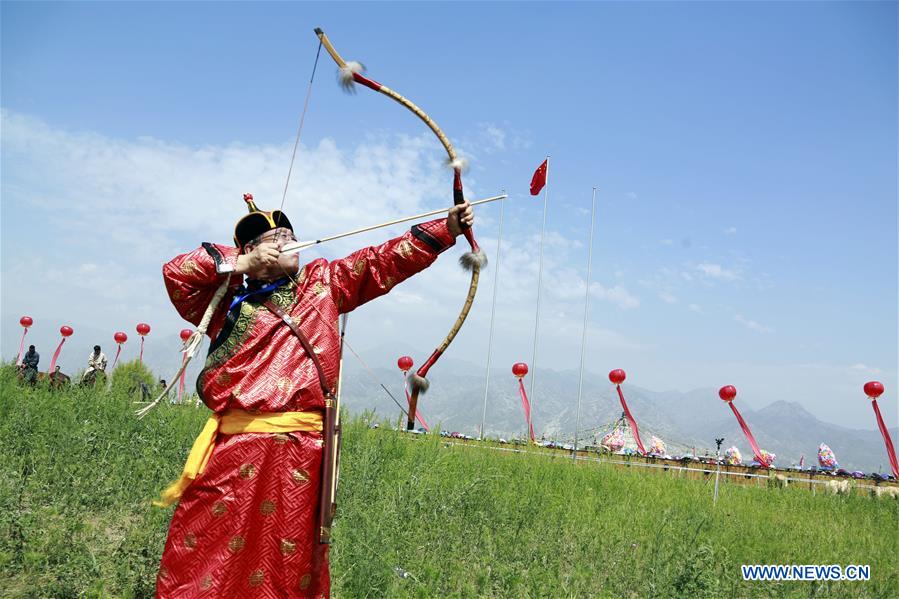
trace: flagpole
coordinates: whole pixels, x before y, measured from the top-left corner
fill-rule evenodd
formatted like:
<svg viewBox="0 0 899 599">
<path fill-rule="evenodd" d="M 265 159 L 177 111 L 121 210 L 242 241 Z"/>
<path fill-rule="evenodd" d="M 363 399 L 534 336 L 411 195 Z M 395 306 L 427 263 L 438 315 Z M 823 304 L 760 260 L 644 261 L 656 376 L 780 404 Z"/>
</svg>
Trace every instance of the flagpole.
<svg viewBox="0 0 899 599">
<path fill-rule="evenodd" d="M 588 253 L 588 261 L 586 277 L 585 305 L 584 310 L 584 319 L 582 331 L 582 341 L 580 365 L 580 370 L 577 401 L 575 434 L 574 439 L 574 450 L 573 457 L 576 457 L 576 453 L 578 448 L 578 436 L 584 368 L 587 333 L 590 276 L 592 265 L 592 253 L 594 237 L 595 223 L 596 195 L 596 187 L 593 187 L 591 215 L 591 222 L 590 237 Z"/>
<path fill-rule="evenodd" d="M 494 267 L 494 283 L 489 335 L 487 358 L 485 387 L 482 417 L 479 439 L 483 440 L 484 436 L 489 384 L 492 347 L 494 329 L 495 307 L 497 294 L 498 280 L 501 250 L 501 242 L 503 226 L 504 208 L 504 201 L 500 201 L 500 215 L 496 257 Z M 505 194 L 505 189 L 502 193 Z"/>
<path fill-rule="evenodd" d="M 535 392 L 534 394 L 537 366 L 537 349 L 539 322 L 539 314 L 541 291 L 544 241 L 547 210 L 549 161 L 550 155 L 546 156 L 546 177 L 544 187 L 544 201 L 543 220 L 540 243 L 537 294 L 534 339 L 532 358 L 530 401 L 533 409 L 534 404 Z"/>
</svg>

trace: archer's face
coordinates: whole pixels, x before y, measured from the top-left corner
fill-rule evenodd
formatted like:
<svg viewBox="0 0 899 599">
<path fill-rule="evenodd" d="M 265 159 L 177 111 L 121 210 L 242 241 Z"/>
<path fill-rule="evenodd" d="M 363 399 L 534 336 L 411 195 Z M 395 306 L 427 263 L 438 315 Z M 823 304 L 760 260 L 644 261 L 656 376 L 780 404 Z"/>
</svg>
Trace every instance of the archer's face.
<svg viewBox="0 0 899 599">
<path fill-rule="evenodd" d="M 280 251 L 283 246 L 296 241 L 294 234 L 290 229 L 279 227 L 264 234 L 245 246 L 244 253 L 250 253 L 259 246 L 271 247 Z M 283 277 L 286 272 L 291 276 L 295 275 L 299 269 L 299 253 L 278 255 L 277 266 L 256 274 L 257 278 L 264 280 L 274 280 Z"/>
</svg>

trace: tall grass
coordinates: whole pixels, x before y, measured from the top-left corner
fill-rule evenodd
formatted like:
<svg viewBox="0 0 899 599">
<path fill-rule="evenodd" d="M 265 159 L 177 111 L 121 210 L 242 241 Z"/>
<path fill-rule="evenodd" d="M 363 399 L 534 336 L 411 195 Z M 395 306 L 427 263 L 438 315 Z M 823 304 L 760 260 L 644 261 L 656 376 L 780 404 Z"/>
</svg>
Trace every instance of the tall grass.
<svg viewBox="0 0 899 599">
<path fill-rule="evenodd" d="M 712 508 L 710 487 L 704 482 L 590 463 L 574 464 L 570 459 L 497 452 L 453 446 L 438 437 L 407 437 L 390 431 L 369 429 L 365 417 L 348 422 L 345 433 L 332 558 L 333 594 L 339 597 L 738 597 L 750 596 L 899 597 L 899 502 L 857 497 L 815 496 L 804 490 L 723 486 L 717 507 Z M 21 388 L 8 367 L 0 373 L 0 597 L 150 597 L 171 511 L 151 507 L 149 501 L 178 474 L 193 440 L 209 413 L 203 408 L 163 405 L 142 422 L 134 419 L 130 381 L 136 376 L 152 381 L 152 375 L 133 363 L 118 367 L 108 390 Z M 868 582 L 743 583 L 739 565 L 754 564 L 871 564 L 872 580 Z"/>
</svg>

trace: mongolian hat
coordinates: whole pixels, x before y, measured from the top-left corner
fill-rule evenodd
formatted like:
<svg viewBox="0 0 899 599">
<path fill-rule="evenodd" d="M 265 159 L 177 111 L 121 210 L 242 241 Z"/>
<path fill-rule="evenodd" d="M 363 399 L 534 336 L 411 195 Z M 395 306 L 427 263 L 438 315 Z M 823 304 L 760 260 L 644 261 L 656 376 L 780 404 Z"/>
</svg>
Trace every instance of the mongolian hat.
<svg viewBox="0 0 899 599">
<path fill-rule="evenodd" d="M 234 237 L 235 244 L 241 249 L 248 243 L 266 232 L 279 228 L 286 228 L 293 231 L 293 227 L 286 214 L 278 210 L 268 212 L 259 210 L 253 200 L 252 194 L 246 193 L 242 196 L 247 205 L 249 213 L 241 218 L 235 226 Z"/>
</svg>

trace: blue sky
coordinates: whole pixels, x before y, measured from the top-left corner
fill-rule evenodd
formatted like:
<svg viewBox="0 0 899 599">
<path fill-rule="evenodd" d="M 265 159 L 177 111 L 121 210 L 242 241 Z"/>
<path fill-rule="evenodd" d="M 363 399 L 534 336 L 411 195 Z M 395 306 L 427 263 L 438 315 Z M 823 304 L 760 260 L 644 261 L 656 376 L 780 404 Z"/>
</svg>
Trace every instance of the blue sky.
<svg viewBox="0 0 899 599">
<path fill-rule="evenodd" d="M 405 94 L 432 115 L 472 163 L 465 180 L 472 198 L 508 190 L 494 362 L 530 361 L 541 202 L 526 195 L 531 172 L 551 154 L 548 228 L 538 367 L 578 367 L 591 187 L 599 187 L 587 362 L 593 373 L 624 367 L 635 384 L 654 389 L 738 386 L 741 400 L 758 408 L 778 399 L 797 400 L 824 420 L 872 429 L 870 410 L 861 402 L 861 383 L 878 378 L 888 387 L 882 405 L 892 425 L 897 421 L 897 12 L 895 3 L 500 3 L 487 4 L 87 3 L 2 3 L 2 356 L 8 359 L 18 348 L 20 314 L 32 312 L 38 323 L 31 334 L 50 355 L 59 323 L 80 323 L 73 340 L 89 348 L 88 331 L 104 336 L 144 319 L 157 327 L 160 356 L 174 347 L 182 324 L 167 303 L 158 272 L 162 261 L 207 239 L 226 242 L 247 190 L 268 206 L 278 205 L 317 41 L 311 29 L 322 26 L 346 58 L 363 61 L 372 77 Z M 365 89 L 349 97 L 335 86 L 333 64 L 321 57 L 297 169 L 284 210 L 315 237 L 449 202 L 449 183 L 436 140 L 409 113 Z M 357 346 L 413 345 L 424 358 L 448 327 L 464 295 L 465 278 L 446 260 L 353 318 Z M 491 269 L 453 356 L 482 363 L 493 283 Z M 479 211 L 476 229 L 486 250 L 495 252 L 498 208 Z M 329 257 L 384 238 L 383 234 L 322 250 Z M 63 367 L 74 371 L 84 352 L 76 344 Z"/>
</svg>

